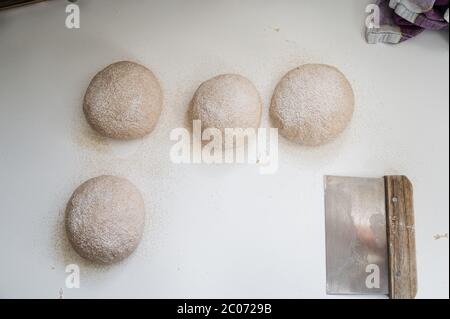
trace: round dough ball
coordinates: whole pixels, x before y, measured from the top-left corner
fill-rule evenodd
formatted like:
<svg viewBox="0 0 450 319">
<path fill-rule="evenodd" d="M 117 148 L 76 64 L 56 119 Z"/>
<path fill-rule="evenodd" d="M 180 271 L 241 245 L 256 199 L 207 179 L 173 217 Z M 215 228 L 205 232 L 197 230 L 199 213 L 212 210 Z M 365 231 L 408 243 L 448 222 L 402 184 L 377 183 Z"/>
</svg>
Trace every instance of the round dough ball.
<svg viewBox="0 0 450 319">
<path fill-rule="evenodd" d="M 159 82 L 153 73 L 145 67 L 134 62 L 122 61 L 113 64 L 107 67 L 96 75 L 91 82 L 85 95 L 83 109 L 87 120 L 91 127 L 104 136 L 116 139 L 127 140 L 140 138 L 152 132 L 157 123 L 163 108 L 163 95 Z"/>
<path fill-rule="evenodd" d="M 98 263 L 111 264 L 122 260 L 131 254 L 137 247 L 143 234 L 145 219 L 145 211 L 144 202 L 140 192 L 133 184 L 126 179 L 113 176 L 100 176 L 89 180 L 76 189 L 67 205 L 66 212 L 66 228 L 69 240 L 78 254 L 85 258 Z"/>
<path fill-rule="evenodd" d="M 284 76 L 275 89 L 270 110 L 271 116 L 276 126 L 280 129 L 280 134 L 292 141 L 304 145 L 315 146 L 327 143 L 342 133 L 349 123 L 352 117 L 354 109 L 354 95 L 351 85 L 344 75 L 336 68 L 332 66 L 317 64 L 307 64 L 290 71 Z"/>
<path fill-rule="evenodd" d="M 202 129 L 213 128 L 220 129 L 223 133 L 225 128 L 258 128 L 260 123 L 262 110 L 262 104 L 260 96 L 256 88 L 251 81 L 241 75 L 231 74 L 226 74 L 217 76 L 202 83 L 197 90 L 192 100 L 191 104 L 192 120 L 201 120 L 202 124 Z"/>
</svg>

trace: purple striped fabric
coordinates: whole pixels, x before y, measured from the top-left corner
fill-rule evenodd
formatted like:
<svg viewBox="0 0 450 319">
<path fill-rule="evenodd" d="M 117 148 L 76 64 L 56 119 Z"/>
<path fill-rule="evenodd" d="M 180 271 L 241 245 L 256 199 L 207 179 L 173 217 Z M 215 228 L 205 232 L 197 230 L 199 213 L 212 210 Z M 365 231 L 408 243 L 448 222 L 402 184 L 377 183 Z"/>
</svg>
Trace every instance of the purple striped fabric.
<svg viewBox="0 0 450 319">
<path fill-rule="evenodd" d="M 399 43 L 409 39 L 426 30 L 439 30 L 448 28 L 449 24 L 445 17 L 449 9 L 450 0 L 377 0 L 376 3 L 379 9 L 380 17 L 380 23 L 379 28 L 367 28 L 366 33 L 366 38 L 369 43 Z"/>
</svg>

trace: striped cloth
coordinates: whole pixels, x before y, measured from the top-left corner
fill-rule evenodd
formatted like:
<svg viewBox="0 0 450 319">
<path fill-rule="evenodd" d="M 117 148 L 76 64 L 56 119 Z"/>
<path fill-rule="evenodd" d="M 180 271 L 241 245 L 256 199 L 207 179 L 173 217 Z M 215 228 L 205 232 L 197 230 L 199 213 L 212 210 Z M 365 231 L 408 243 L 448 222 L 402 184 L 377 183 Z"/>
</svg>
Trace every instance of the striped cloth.
<svg viewBox="0 0 450 319">
<path fill-rule="evenodd" d="M 449 24 L 449 6 L 450 0 L 377 0 L 376 4 L 379 11 L 379 25 L 366 28 L 366 38 L 367 42 L 372 44 L 377 43 L 399 43 L 409 39 L 426 30 L 439 30 L 448 28 Z"/>
</svg>

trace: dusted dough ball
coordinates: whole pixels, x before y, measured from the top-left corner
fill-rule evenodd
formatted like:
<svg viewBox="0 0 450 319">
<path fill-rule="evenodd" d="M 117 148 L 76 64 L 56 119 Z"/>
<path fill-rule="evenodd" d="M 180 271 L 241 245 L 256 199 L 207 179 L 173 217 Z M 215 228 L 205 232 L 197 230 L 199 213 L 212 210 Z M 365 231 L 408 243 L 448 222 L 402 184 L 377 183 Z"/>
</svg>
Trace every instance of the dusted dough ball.
<svg viewBox="0 0 450 319">
<path fill-rule="evenodd" d="M 100 176 L 89 180 L 76 189 L 67 205 L 66 212 L 66 228 L 69 240 L 79 255 L 94 262 L 105 264 L 111 264 L 122 260 L 131 254 L 137 247 L 143 234 L 145 219 L 145 211 L 144 202 L 140 192 L 133 184 L 126 179 L 113 176 Z"/>
<path fill-rule="evenodd" d="M 348 125 L 352 117 L 354 109 L 354 96 L 352 88 L 345 76 L 337 69 L 331 66 L 318 64 L 306 64 L 291 71 L 283 77 L 277 86 L 273 95 L 270 113 L 275 124 L 280 130 L 280 134 L 292 141 L 303 145 L 314 146 L 327 143 L 339 135 Z"/>
<path fill-rule="evenodd" d="M 116 139 L 128 140 L 140 138 L 152 132 L 160 116 L 163 106 L 163 95 L 159 82 L 153 73 L 148 69 L 141 65 L 132 62 L 122 61 L 113 64 L 107 67 L 96 75 L 91 82 L 85 95 L 83 108 L 87 120 L 91 127 L 104 136 Z"/>
<path fill-rule="evenodd" d="M 257 90 L 251 81 L 242 76 L 233 74 L 223 74 L 215 77 L 201 84 L 197 90 L 192 100 L 191 104 L 192 120 L 201 120 L 202 124 L 202 129 L 213 128 L 219 129 L 223 132 L 225 128 L 258 128 L 260 123 L 262 110 L 262 104 L 261 99 Z"/>
</svg>

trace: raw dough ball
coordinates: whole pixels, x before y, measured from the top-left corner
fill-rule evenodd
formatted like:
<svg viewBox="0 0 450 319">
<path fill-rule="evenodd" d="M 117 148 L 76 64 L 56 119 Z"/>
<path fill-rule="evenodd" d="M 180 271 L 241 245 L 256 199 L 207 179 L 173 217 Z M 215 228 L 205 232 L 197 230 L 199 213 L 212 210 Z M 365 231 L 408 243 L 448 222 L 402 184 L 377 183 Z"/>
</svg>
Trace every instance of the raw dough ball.
<svg viewBox="0 0 450 319">
<path fill-rule="evenodd" d="M 76 189 L 67 205 L 66 214 L 66 229 L 70 242 L 79 255 L 92 261 L 104 264 L 109 264 L 117 262 L 129 256 L 137 247 L 143 234 L 145 219 L 145 211 L 144 202 L 140 192 L 133 184 L 126 179 L 113 176 L 100 176 L 87 181 Z"/>
<path fill-rule="evenodd" d="M 87 120 L 92 127 L 102 135 L 116 139 L 133 139 L 140 138 L 152 132 L 160 116 L 163 105 L 163 95 L 159 82 L 153 73 L 148 69 L 141 65 L 132 62 L 122 61 L 113 64 L 107 67 L 96 75 L 91 82 L 85 95 L 83 108 Z"/>
<path fill-rule="evenodd" d="M 258 92 L 253 83 L 246 78 L 242 76 L 234 74 L 223 74 L 215 77 L 201 84 L 197 90 L 192 100 L 191 104 L 192 120 L 201 120 L 202 124 L 202 129 L 211 128 L 215 128 L 220 129 L 223 133 L 225 128 L 258 128 L 260 123 L 262 110 L 262 103 Z"/>
<path fill-rule="evenodd" d="M 337 69 L 332 66 L 317 64 L 308 64 L 297 68 L 286 74 L 276 87 L 272 100 L 270 112 L 275 124 L 280 130 L 280 134 L 297 143 L 312 146 L 324 144 L 336 137 L 344 130 L 351 120 L 354 109 L 354 96 L 352 88 L 345 76 Z"/>
</svg>

